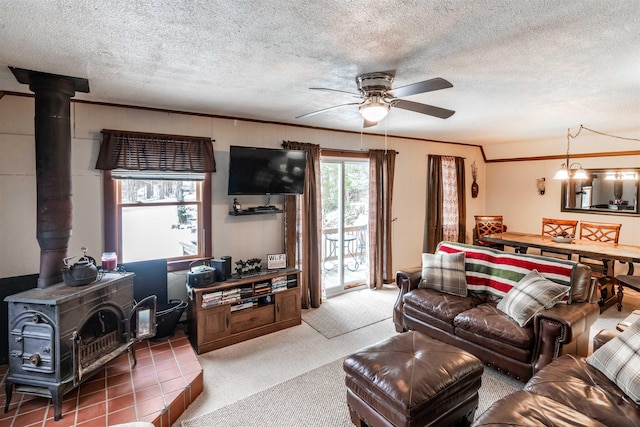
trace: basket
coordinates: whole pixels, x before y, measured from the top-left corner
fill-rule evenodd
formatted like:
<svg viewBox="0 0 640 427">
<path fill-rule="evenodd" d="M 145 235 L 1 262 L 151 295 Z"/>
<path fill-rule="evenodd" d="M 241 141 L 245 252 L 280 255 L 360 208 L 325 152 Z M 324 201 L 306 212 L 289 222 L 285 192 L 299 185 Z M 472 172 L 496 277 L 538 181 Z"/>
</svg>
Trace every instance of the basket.
<svg viewBox="0 0 640 427">
<path fill-rule="evenodd" d="M 161 340 L 172 337 L 176 326 L 185 309 L 189 306 L 186 301 L 178 300 L 170 300 L 169 304 L 158 304 L 157 308 L 156 317 L 157 326 L 156 327 L 156 334 L 152 341 Z"/>
</svg>

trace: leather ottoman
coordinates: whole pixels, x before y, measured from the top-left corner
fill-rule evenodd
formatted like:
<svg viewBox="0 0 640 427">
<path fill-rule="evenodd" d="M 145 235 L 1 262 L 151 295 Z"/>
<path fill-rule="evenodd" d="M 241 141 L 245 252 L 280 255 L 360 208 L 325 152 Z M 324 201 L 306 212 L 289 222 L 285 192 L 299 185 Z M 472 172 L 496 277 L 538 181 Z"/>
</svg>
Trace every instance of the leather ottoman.
<svg viewBox="0 0 640 427">
<path fill-rule="evenodd" d="M 466 426 L 472 422 L 478 403 L 478 396 L 483 368 L 481 361 L 469 353 L 411 330 L 362 349 L 345 359 L 343 367 L 346 374 L 347 398 L 351 419 L 356 426 L 404 426 L 408 427 L 429 426 Z"/>
</svg>

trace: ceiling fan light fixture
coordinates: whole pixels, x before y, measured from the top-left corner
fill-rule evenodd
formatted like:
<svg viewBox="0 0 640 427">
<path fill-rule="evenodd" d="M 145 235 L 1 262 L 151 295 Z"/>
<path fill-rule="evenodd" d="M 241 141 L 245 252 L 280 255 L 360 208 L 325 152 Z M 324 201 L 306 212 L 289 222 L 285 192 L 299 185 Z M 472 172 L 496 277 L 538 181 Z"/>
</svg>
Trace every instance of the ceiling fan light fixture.
<svg viewBox="0 0 640 427">
<path fill-rule="evenodd" d="M 390 105 L 380 102 L 371 102 L 364 105 L 360 106 L 359 110 L 362 117 L 366 120 L 370 122 L 378 122 L 385 118 L 389 111 Z"/>
<path fill-rule="evenodd" d="M 338 108 L 355 105 L 359 105 L 359 111 L 365 122 L 364 127 L 374 126 L 385 118 L 391 108 L 397 108 L 444 119 L 449 118 L 455 111 L 402 99 L 404 97 L 454 87 L 451 83 L 442 78 L 438 77 L 423 81 L 393 88 L 394 75 L 389 72 L 374 72 L 359 75 L 356 79 L 358 93 L 337 89 L 314 87 L 309 89 L 340 93 L 361 98 L 360 102 L 345 103 L 307 113 L 296 117 L 298 119 L 304 118 Z"/>
</svg>

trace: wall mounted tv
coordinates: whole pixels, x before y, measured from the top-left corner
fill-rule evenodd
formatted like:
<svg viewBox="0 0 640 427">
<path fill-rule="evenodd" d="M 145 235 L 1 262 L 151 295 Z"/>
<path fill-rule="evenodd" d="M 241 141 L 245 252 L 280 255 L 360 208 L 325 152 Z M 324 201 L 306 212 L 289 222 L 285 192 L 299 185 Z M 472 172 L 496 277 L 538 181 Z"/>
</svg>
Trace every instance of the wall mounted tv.
<svg viewBox="0 0 640 427">
<path fill-rule="evenodd" d="M 272 149 L 237 146 L 230 146 L 230 153 L 228 195 L 303 194 L 306 169 L 306 152 L 298 150 Z"/>
</svg>

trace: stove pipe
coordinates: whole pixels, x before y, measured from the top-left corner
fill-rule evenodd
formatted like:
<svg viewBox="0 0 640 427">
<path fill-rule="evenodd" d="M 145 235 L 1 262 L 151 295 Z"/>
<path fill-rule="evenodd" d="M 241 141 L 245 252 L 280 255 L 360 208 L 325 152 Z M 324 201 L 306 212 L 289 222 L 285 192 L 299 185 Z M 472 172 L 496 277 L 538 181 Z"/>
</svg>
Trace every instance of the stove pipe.
<svg viewBox="0 0 640 427">
<path fill-rule="evenodd" d="M 71 169 L 71 148 L 70 99 L 76 91 L 89 92 L 88 83 L 85 79 L 56 75 L 9 67 L 19 82 L 25 84 L 35 93 L 35 114 L 34 118 L 36 153 L 37 213 L 37 227 L 36 236 L 41 249 L 38 288 L 43 288 L 62 281 L 62 271 L 72 230 Z"/>
</svg>

